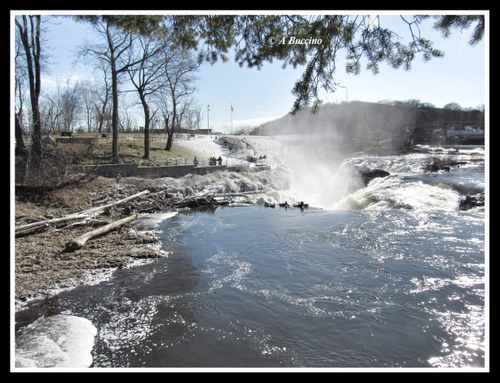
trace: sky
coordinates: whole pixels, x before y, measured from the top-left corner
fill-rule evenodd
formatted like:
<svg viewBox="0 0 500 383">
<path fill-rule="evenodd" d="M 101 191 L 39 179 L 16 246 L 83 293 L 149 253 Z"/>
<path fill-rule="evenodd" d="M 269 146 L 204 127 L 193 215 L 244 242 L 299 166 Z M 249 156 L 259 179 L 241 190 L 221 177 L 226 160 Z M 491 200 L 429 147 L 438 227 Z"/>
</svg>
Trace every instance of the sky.
<svg viewBox="0 0 500 383">
<path fill-rule="evenodd" d="M 433 28 L 433 19 L 427 21 L 421 26 L 422 35 L 434 42 L 434 47 L 445 52 L 445 58 L 435 58 L 425 64 L 420 56 L 413 62 L 411 71 L 407 72 L 402 69 L 395 70 L 382 63 L 380 67 L 380 74 L 374 75 L 363 67 L 360 75 L 345 74 L 345 52 L 340 52 L 334 79 L 344 86 L 333 93 L 322 92 L 319 97 L 325 102 L 359 101 L 376 102 L 383 100 L 401 100 L 416 99 L 441 107 L 451 102 L 456 102 L 463 107 L 474 107 L 484 104 L 488 105 L 489 63 L 489 32 L 478 45 L 471 47 L 468 43 L 473 29 L 464 31 L 454 30 L 449 38 L 445 39 Z M 234 131 L 243 126 L 257 126 L 267 121 L 276 119 L 290 112 L 294 101 L 291 90 L 305 68 L 301 67 L 281 69 L 281 62 L 265 63 L 261 69 L 241 67 L 235 62 L 231 51 L 229 63 L 218 62 L 214 65 L 204 63 L 196 74 L 198 78 L 195 97 L 202 110 L 203 118 L 201 128 L 207 128 L 207 113 L 211 129 L 225 133 L 231 133 L 231 118 Z M 74 80 L 92 76 L 92 68 L 80 63 L 75 64 L 75 48 L 94 33 L 87 25 L 77 23 L 70 19 L 60 19 L 50 25 L 46 38 L 54 64 L 50 65 L 52 76 L 44 75 L 42 81 L 42 91 L 50 92 L 54 85 L 54 74 Z M 381 27 L 387 27 L 399 34 L 407 42 L 410 36 L 406 25 L 397 12 L 381 12 L 372 11 L 360 13 L 378 14 Z"/>
</svg>

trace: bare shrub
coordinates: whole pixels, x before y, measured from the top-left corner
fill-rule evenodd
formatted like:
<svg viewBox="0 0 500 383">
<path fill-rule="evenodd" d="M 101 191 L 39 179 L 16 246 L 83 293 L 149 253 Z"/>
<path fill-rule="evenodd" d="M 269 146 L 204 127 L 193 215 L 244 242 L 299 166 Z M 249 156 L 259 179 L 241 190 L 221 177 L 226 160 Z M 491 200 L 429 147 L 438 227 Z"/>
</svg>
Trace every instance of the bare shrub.
<svg viewBox="0 0 500 383">
<path fill-rule="evenodd" d="M 79 161 L 80 155 L 64 146 L 60 145 L 56 146 L 47 147 L 40 157 L 36 156 L 31 150 L 24 155 L 17 156 L 15 161 L 15 179 L 16 185 L 26 185 L 38 187 L 56 187 L 68 180 L 68 177 L 71 177 L 71 166 Z"/>
</svg>

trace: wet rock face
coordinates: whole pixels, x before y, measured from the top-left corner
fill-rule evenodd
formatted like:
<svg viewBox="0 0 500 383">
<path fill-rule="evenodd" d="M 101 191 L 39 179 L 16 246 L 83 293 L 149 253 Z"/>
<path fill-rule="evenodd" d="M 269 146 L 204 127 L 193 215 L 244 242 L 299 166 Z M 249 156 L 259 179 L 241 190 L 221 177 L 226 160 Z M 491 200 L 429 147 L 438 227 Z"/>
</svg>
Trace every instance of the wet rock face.
<svg viewBox="0 0 500 383">
<path fill-rule="evenodd" d="M 365 185 L 366 186 L 372 179 L 377 178 L 381 178 L 385 177 L 390 176 L 390 173 L 384 170 L 380 169 L 371 169 L 373 170 L 361 171 L 360 174 L 362 179 Z"/>
<path fill-rule="evenodd" d="M 468 195 L 461 198 L 459 202 L 459 209 L 462 210 L 468 210 L 477 207 L 484 207 L 485 203 L 485 196 L 484 192 L 474 195 Z"/>
</svg>

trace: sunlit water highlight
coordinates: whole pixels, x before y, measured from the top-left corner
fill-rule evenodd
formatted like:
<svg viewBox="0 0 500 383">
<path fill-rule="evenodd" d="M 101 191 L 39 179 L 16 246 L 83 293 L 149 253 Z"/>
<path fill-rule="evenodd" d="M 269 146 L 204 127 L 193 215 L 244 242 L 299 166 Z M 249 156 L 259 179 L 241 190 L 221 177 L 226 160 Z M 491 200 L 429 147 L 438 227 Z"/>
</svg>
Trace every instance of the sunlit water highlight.
<svg viewBox="0 0 500 383">
<path fill-rule="evenodd" d="M 486 358 L 486 319 L 485 210 L 458 211 L 457 202 L 460 195 L 484 191 L 484 164 L 472 162 L 456 170 L 431 174 L 421 171 L 426 155 L 416 155 L 375 158 L 364 156 L 347 159 L 343 164 L 355 170 L 378 168 L 388 170 L 392 176 L 372 180 L 367 186 L 340 194 L 336 200 L 323 199 L 325 210 L 314 208 L 304 209 L 265 208 L 261 205 L 221 208 L 215 211 L 190 211 L 150 217 L 138 224 L 138 228 L 158 230 L 166 257 L 140 267 L 117 270 L 111 279 L 96 286 L 89 286 L 62 293 L 41 304 L 49 315 L 64 313 L 82 317 L 91 321 L 98 331 L 92 353 L 94 367 L 484 367 Z M 465 157 L 484 156 L 484 149 L 463 151 Z M 273 192 L 274 199 L 281 193 Z"/>
<path fill-rule="evenodd" d="M 336 212 L 312 209 L 306 210 L 267 209 L 261 206 L 218 209 L 215 213 L 201 212 L 181 213 L 160 223 L 165 248 L 173 252 L 170 257 L 142 267 L 118 271 L 114 279 L 97 287 L 89 287 L 61 294 L 58 298 L 58 308 L 89 319 L 99 329 L 94 350 L 94 367 L 215 367 L 261 367 L 265 366 L 350 367 L 483 366 L 485 345 L 484 320 L 484 225 L 482 216 L 465 212 L 446 212 L 368 211 Z"/>
</svg>

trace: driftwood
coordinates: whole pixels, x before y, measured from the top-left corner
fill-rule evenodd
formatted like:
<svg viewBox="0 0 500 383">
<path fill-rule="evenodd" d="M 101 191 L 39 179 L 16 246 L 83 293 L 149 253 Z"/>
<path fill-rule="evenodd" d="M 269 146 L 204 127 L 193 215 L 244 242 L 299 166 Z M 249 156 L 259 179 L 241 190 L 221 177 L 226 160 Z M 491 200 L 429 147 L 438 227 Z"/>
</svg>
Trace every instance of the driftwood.
<svg viewBox="0 0 500 383">
<path fill-rule="evenodd" d="M 74 251 L 79 249 L 83 247 L 89 239 L 106 233 L 127 223 L 133 220 L 139 219 L 144 217 L 146 215 L 133 215 L 114 222 L 107 225 L 91 231 L 84 234 L 79 237 L 72 239 L 66 243 L 65 247 L 68 252 Z"/>
<path fill-rule="evenodd" d="M 187 207 L 194 208 L 202 206 L 208 206 L 227 205 L 232 202 L 232 197 L 243 197 L 249 199 L 249 195 L 265 193 L 270 189 L 264 190 L 259 190 L 244 192 L 216 193 L 205 193 L 205 194 L 187 197 L 180 199 L 171 199 L 171 205 L 177 207 Z"/>
<path fill-rule="evenodd" d="M 92 208 L 87 210 L 72 214 L 64 217 L 51 219 L 40 221 L 25 225 L 20 225 L 15 227 L 15 232 L 16 236 L 23 234 L 33 229 L 72 220 L 86 218 L 90 218 L 100 214 L 111 207 L 116 206 L 134 199 L 149 193 L 150 191 L 146 190 L 128 197 L 118 201 L 102 206 Z"/>
<path fill-rule="evenodd" d="M 110 222 L 106 220 L 95 219 L 89 218 L 85 218 L 84 220 L 71 223 L 67 224 L 67 225 L 60 228 L 54 229 L 51 231 L 58 231 L 63 230 L 70 227 L 83 226 L 99 227 L 102 226 L 109 224 Z"/>
<path fill-rule="evenodd" d="M 35 229 L 39 229 L 43 227 L 48 227 L 51 225 L 78 219 L 85 219 L 89 218 L 89 216 L 81 213 L 77 213 L 60 218 L 57 218 L 40 221 L 29 224 L 16 226 L 15 229 L 15 235 L 16 237 L 24 235 Z"/>
<path fill-rule="evenodd" d="M 150 193 L 149 190 L 145 190 L 141 192 L 140 192 L 128 197 L 118 201 L 113 202 L 109 204 L 89 209 L 85 211 L 78 213 L 81 214 L 92 215 L 92 216 L 100 214 L 111 207 L 119 205 L 126 202 L 130 201 L 139 197 Z"/>
</svg>

